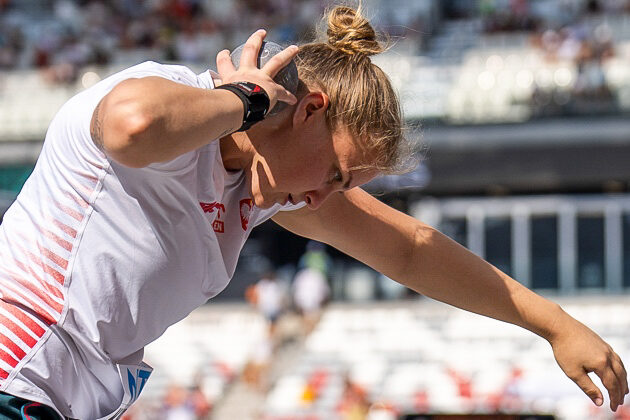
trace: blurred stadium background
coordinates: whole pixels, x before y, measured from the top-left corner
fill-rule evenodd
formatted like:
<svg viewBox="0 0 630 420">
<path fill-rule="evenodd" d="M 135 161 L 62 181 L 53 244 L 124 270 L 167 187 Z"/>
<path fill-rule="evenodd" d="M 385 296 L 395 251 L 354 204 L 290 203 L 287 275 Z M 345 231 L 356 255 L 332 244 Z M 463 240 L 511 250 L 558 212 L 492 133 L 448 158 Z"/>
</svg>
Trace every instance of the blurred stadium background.
<svg viewBox="0 0 630 420">
<path fill-rule="evenodd" d="M 412 135 L 425 159 L 422 166 L 412 174 L 375 180 L 367 188 L 393 206 L 431 224 L 541 294 L 550 296 L 608 340 L 626 362 L 630 362 L 630 93 L 630 0 L 363 0 L 369 17 L 395 44 L 375 61 L 387 71 L 400 93 Z M 630 409 L 597 408 L 558 370 L 547 342 L 518 328 L 472 315 L 416 295 L 334 250 L 310 244 L 269 223 L 259 227 L 245 247 L 233 282 L 217 299 L 167 331 L 161 339 L 147 348 L 146 360 L 156 369 L 140 400 L 126 418 L 314 420 L 486 418 L 629 419 Z M 0 218 L 33 168 L 49 121 L 64 101 L 113 72 L 145 60 L 183 63 L 200 72 L 214 65 L 215 52 L 240 45 L 255 28 L 267 27 L 270 39 L 285 44 L 308 39 L 327 2 L 320 0 L 0 0 Z M 294 274 L 312 262 L 324 269 L 331 296 L 316 323 L 304 326 L 290 299 Z M 247 288 L 273 268 L 288 302 L 271 335 L 265 318 L 256 307 L 256 289 Z"/>
</svg>

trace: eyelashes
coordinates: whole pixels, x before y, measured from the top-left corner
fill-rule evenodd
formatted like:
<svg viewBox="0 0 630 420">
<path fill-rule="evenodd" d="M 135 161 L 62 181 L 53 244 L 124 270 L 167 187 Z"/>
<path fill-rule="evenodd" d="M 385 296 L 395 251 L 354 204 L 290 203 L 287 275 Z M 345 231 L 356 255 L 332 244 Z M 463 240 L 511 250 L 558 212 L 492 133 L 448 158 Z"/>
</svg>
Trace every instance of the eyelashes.
<svg viewBox="0 0 630 420">
<path fill-rule="evenodd" d="M 343 177 L 339 169 L 335 168 L 331 179 L 329 182 L 330 184 L 339 183 L 343 181 Z"/>
</svg>

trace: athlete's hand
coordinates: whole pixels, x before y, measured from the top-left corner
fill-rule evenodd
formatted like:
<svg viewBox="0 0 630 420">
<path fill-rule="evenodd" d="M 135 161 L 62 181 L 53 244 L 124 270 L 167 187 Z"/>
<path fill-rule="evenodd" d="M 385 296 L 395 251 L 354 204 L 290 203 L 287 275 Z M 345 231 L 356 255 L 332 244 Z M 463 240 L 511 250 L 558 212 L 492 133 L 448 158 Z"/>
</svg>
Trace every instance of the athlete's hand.
<svg viewBox="0 0 630 420">
<path fill-rule="evenodd" d="M 257 57 L 266 34 L 266 30 L 260 29 L 250 36 L 243 48 L 238 69 L 234 67 L 228 50 L 224 50 L 218 53 L 216 59 L 218 72 L 221 77 L 222 83 L 227 83 L 240 82 L 244 81 L 254 83 L 262 87 L 270 98 L 270 105 L 269 110 L 273 109 L 277 101 L 285 102 L 291 105 L 295 104 L 297 100 L 295 96 L 282 86 L 273 81 L 273 77 L 293 59 L 298 51 L 298 47 L 294 45 L 288 47 L 274 56 L 260 69 L 257 68 Z"/>
<path fill-rule="evenodd" d="M 601 406 L 603 402 L 602 392 L 592 381 L 587 374 L 593 372 L 600 378 L 609 395 L 611 410 L 616 411 L 618 407 L 623 404 L 625 395 L 629 392 L 628 388 L 627 375 L 625 368 L 620 358 L 611 347 L 594 332 L 570 316 L 566 315 L 562 319 L 557 321 L 552 335 L 549 341 L 552 346 L 556 361 L 568 377 L 574 381 L 592 400 L 597 406 Z"/>
</svg>

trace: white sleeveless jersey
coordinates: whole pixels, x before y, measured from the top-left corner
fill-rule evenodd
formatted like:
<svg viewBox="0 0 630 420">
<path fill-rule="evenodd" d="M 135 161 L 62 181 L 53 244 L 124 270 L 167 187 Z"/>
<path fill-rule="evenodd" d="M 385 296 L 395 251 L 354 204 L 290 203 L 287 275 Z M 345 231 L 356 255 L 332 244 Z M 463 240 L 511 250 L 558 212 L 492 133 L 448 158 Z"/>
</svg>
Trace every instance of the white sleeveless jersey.
<svg viewBox="0 0 630 420">
<path fill-rule="evenodd" d="M 42 151 L 34 170 L 0 226 L 0 390 L 55 407 L 64 416 L 91 420 L 107 415 L 117 409 L 123 397 L 123 388 L 118 371 L 118 364 L 139 364 L 142 359 L 144 346 L 159 337 L 165 330 L 224 289 L 234 272 L 239 253 L 252 228 L 275 214 L 282 206 L 264 210 L 253 206 L 242 172 L 230 173 L 223 168 L 218 140 L 166 163 L 154 164 L 142 169 L 128 168 L 108 159 L 91 141 L 89 126 L 93 111 L 101 99 L 123 79 L 156 76 L 200 88 L 213 88 L 210 72 L 197 75 L 185 67 L 146 62 L 111 76 L 69 100 L 56 115 L 48 130 Z"/>
</svg>

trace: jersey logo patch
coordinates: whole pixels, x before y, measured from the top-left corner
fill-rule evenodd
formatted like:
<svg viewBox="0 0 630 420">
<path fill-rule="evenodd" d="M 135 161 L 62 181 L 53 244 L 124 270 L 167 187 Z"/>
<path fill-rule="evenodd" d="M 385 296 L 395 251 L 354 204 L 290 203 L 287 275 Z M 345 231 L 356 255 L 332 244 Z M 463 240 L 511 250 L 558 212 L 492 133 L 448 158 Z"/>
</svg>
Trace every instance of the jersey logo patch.
<svg viewBox="0 0 630 420">
<path fill-rule="evenodd" d="M 240 217 L 242 228 L 243 230 L 247 230 L 248 225 L 251 212 L 253 207 L 253 203 L 251 198 L 246 198 L 239 201 L 240 213 Z"/>
<path fill-rule="evenodd" d="M 127 377 L 128 383 L 129 391 L 131 395 L 131 401 L 135 401 L 139 396 L 144 387 L 145 384 L 151 374 L 151 371 L 140 369 L 136 369 L 135 375 L 127 368 L 128 379 Z"/>
<path fill-rule="evenodd" d="M 226 212 L 225 206 L 221 203 L 215 202 L 208 203 L 200 202 L 200 205 L 204 213 L 214 213 L 215 210 L 217 210 L 217 215 L 215 219 L 212 224 L 213 230 L 218 233 L 224 233 L 224 223 L 221 219 L 221 215 Z"/>
</svg>

